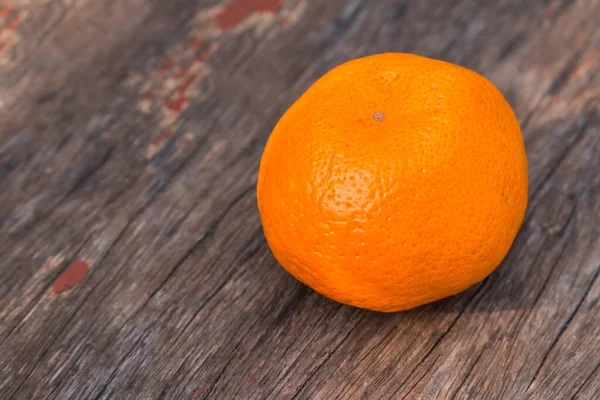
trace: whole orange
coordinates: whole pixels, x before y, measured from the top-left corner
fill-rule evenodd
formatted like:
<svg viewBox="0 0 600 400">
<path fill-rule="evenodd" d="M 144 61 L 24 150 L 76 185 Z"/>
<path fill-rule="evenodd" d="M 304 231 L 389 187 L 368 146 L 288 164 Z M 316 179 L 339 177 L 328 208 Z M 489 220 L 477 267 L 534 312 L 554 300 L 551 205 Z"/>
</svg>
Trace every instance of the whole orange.
<svg viewBox="0 0 600 400">
<path fill-rule="evenodd" d="M 362 308 L 388 312 L 408 309 L 458 293 L 488 276 L 505 257 L 522 223 L 527 203 L 527 161 L 520 127 L 511 107 L 493 84 L 477 73 L 453 64 L 409 54 L 386 53 L 354 60 L 337 67 L 318 80 L 290 107 L 277 124 L 268 141 L 261 160 L 257 191 L 258 205 L 266 238 L 275 257 L 294 277 L 331 299 Z"/>
</svg>

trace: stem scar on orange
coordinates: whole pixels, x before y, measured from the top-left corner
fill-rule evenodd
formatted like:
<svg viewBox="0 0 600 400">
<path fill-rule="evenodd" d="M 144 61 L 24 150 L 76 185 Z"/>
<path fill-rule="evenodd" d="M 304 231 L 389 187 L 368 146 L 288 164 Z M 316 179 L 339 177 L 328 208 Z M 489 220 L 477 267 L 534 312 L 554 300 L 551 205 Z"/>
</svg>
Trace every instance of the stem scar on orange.
<svg viewBox="0 0 600 400">
<path fill-rule="evenodd" d="M 367 309 L 389 312 L 409 309 L 459 293 L 488 276 L 505 257 L 522 223 L 527 203 L 527 162 L 521 130 L 511 107 L 493 84 L 477 73 L 453 64 L 409 54 L 386 53 L 353 60 L 337 67 L 319 79 L 287 110 L 272 132 L 261 159 L 257 190 L 258 205 L 267 242 L 279 263 L 297 279 L 322 294 L 339 302 Z"/>
</svg>

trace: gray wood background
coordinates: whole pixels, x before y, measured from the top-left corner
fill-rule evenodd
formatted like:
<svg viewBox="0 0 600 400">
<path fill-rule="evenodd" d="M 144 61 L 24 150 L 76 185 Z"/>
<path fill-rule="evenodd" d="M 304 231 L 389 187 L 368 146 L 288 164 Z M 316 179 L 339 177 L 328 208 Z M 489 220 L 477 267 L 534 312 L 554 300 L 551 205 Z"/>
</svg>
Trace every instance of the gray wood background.
<svg viewBox="0 0 600 400">
<path fill-rule="evenodd" d="M 373 1 L 347 0 L 0 0 L 0 399 L 600 399 L 600 0 L 389 0 Z M 266 139 L 281 114 L 315 79 L 334 66 L 351 58 L 386 51 L 404 51 L 444 59 L 479 71 L 496 83 L 512 104 L 522 124 L 530 165 L 530 202 L 526 219 L 507 259 L 488 279 L 460 295 L 404 313 L 378 314 L 333 303 L 295 281 L 274 261 L 263 237 L 255 197 L 257 168 Z"/>
</svg>

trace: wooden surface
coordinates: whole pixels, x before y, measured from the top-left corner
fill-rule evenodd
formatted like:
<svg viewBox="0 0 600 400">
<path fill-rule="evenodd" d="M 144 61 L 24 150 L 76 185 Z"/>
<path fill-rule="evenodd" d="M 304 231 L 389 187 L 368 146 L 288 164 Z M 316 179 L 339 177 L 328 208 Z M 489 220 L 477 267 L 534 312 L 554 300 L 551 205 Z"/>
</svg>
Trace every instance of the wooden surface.
<svg viewBox="0 0 600 400">
<path fill-rule="evenodd" d="M 600 0 L 424 0 L 420 1 L 300 0 L 0 0 L 0 399 L 26 399 L 590 399 L 600 399 Z M 293 280 L 272 258 L 263 236 L 255 200 L 257 166 L 268 134 L 282 113 L 318 76 L 347 59 L 385 51 L 411 52 L 459 63 L 485 74 L 505 93 L 522 123 L 530 165 L 530 201 L 526 220 L 506 260 L 489 278 L 460 295 L 404 313 L 378 314 L 333 303 Z"/>
</svg>

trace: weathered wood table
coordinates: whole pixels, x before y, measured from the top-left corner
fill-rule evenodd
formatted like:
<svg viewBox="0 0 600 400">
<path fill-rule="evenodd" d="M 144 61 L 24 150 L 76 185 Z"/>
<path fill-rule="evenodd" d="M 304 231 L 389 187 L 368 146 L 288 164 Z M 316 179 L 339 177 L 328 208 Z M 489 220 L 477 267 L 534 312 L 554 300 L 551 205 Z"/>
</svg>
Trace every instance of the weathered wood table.
<svg viewBox="0 0 600 400">
<path fill-rule="evenodd" d="M 600 399 L 600 0 L 398 1 L 280 0 L 0 0 L 0 399 L 8 399 L 494 399 Z M 266 138 L 282 113 L 320 74 L 350 58 L 386 51 L 404 51 L 444 59 L 475 69 L 494 81 L 513 105 L 523 127 L 530 164 L 530 202 L 526 219 L 507 259 L 488 279 L 458 296 L 403 313 L 379 314 L 336 304 L 295 281 L 274 261 L 263 237 L 255 197 L 257 167 Z"/>
</svg>

